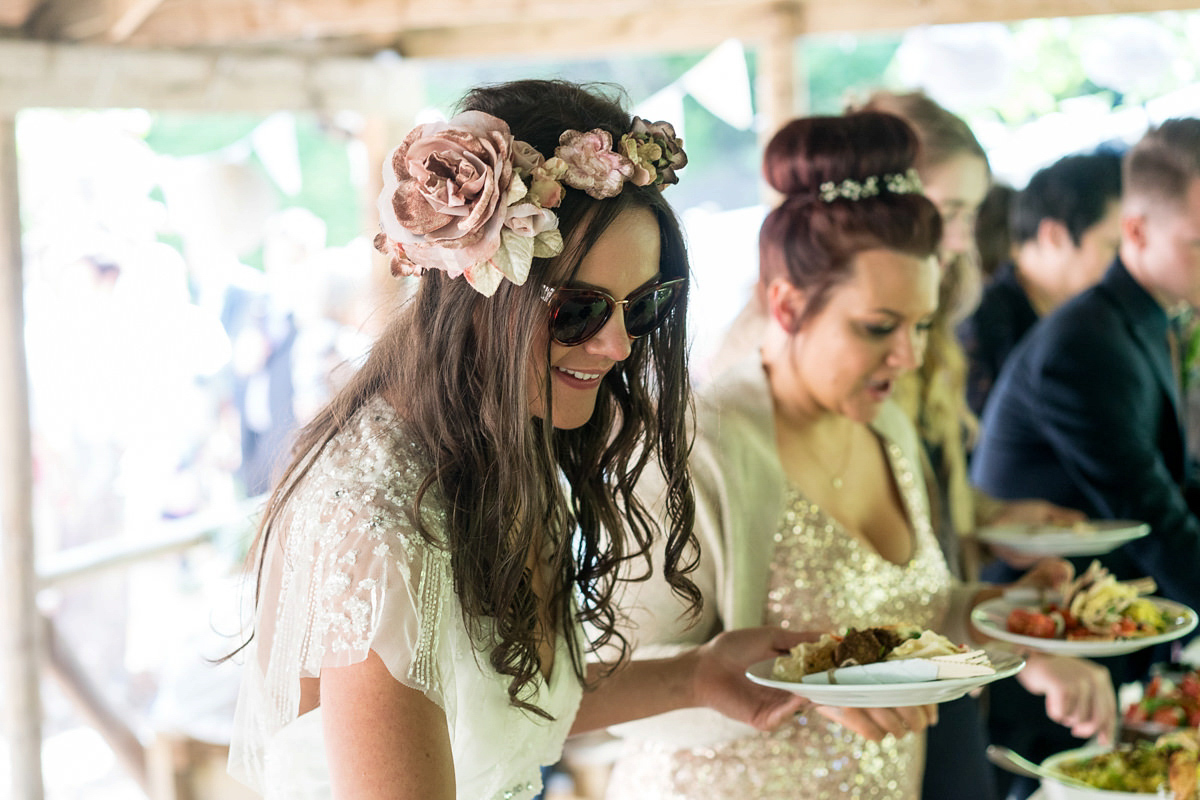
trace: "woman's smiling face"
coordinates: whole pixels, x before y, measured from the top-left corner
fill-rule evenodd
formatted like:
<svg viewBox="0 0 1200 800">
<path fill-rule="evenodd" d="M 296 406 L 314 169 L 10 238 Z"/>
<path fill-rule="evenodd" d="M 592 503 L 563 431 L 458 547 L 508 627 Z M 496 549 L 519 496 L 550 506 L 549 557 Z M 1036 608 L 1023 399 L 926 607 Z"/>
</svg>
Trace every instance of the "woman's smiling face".
<svg viewBox="0 0 1200 800">
<path fill-rule="evenodd" d="M 585 424 L 592 415 L 602 379 L 616 364 L 629 356 L 632 341 L 625 328 L 624 306 L 618 306 L 598 334 L 578 345 L 566 346 L 550 341 L 548 365 L 538 359 L 531 365 L 529 378 L 531 415 L 545 417 L 546 405 L 543 394 L 548 368 L 551 391 L 552 424 L 558 429 L 572 429 Z M 584 256 L 569 286 L 603 290 L 619 301 L 630 293 L 658 279 L 660 271 L 660 229 L 654 213 L 647 208 L 635 207 L 621 212 Z M 548 327 L 535 347 L 534 353 L 545 353 L 549 335 Z"/>
<path fill-rule="evenodd" d="M 883 249 L 871 249 L 856 255 L 849 278 L 831 288 L 824 307 L 801 323 L 791 356 L 802 397 L 794 398 L 809 409 L 840 414 L 862 423 L 870 423 L 891 394 L 897 378 L 920 365 L 923 358 L 928 330 L 937 307 L 939 272 L 935 259 L 918 257 Z"/>
</svg>

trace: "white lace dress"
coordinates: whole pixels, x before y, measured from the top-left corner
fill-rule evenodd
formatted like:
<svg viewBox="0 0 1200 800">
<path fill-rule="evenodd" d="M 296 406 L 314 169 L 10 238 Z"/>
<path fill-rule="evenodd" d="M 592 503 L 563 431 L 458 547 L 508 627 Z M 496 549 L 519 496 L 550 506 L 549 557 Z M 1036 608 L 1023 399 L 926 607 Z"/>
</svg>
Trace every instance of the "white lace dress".
<svg viewBox="0 0 1200 800">
<path fill-rule="evenodd" d="M 373 649 L 398 681 L 425 694 L 445 711 L 453 752 L 458 799 L 509 800 L 533 797 L 541 788 L 539 767 L 557 761 L 583 692 L 571 668 L 566 639 L 560 634 L 551 681 L 538 680 L 532 701 L 553 716 L 552 722 L 511 706 L 507 694 L 507 679 L 491 670 L 485 654 L 474 651 L 453 588 L 448 554 L 423 540 L 404 513 L 425 472 L 417 447 L 407 438 L 392 409 L 378 397 L 367 404 L 318 457 L 277 524 L 266 558 L 254 639 L 247 651 L 230 755 L 230 772 L 269 798 L 312 799 L 332 797 L 319 708 L 299 716 L 301 678 L 318 677 L 322 668 L 359 663 Z M 426 501 L 425 521 L 430 530 L 443 530 L 444 512 Z"/>
</svg>

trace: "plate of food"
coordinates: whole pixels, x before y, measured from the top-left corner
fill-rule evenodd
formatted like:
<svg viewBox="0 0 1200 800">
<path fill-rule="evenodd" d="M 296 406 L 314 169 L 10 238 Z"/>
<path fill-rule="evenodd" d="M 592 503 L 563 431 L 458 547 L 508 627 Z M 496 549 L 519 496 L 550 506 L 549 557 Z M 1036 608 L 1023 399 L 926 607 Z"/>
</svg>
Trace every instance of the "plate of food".
<svg viewBox="0 0 1200 800">
<path fill-rule="evenodd" d="M 844 707 L 898 707 L 947 702 L 961 697 L 976 687 L 1016 674 L 1024 665 L 1024 659 L 1013 655 L 995 656 L 983 650 L 969 650 L 932 631 L 909 626 L 883 626 L 861 630 L 851 629 L 840 635 L 825 634 L 819 641 L 797 645 L 789 654 L 755 664 L 746 673 L 749 679 L 757 683 L 801 695 L 821 705 Z"/>
<path fill-rule="evenodd" d="M 973 626 L 986 636 L 1051 654 L 1090 657 L 1120 655 L 1179 638 L 1191 632 L 1198 625 L 1196 612 L 1184 605 L 1162 598 L 1144 596 L 1155 589 L 1153 580 L 1118 581 L 1097 561 L 1085 572 L 1058 592 L 1039 599 L 1036 594 L 1012 593 L 983 602 L 973 609 L 971 619 Z"/>
<path fill-rule="evenodd" d="M 1105 554 L 1126 543 L 1147 535 L 1150 530 L 1149 524 L 1127 520 L 1087 520 L 1068 525 L 1034 524 L 1013 524 L 990 526 L 979 529 L 976 535 L 982 542 L 1011 549 L 1029 555 L 1056 556 L 1091 556 Z"/>
<path fill-rule="evenodd" d="M 1066 751 L 1047 758 L 1041 764 L 1043 772 L 1042 789 L 1048 800 L 1141 800 L 1145 798 L 1169 798 L 1173 800 L 1198 800 L 1197 786 L 1200 773 L 1197 757 L 1200 740 L 1195 730 L 1163 735 L 1153 742 L 1143 742 L 1115 749 L 1093 746 Z"/>
<path fill-rule="evenodd" d="M 1165 667 L 1156 666 L 1150 679 L 1140 686 L 1140 695 L 1126 704 L 1122 714 L 1122 735 L 1135 739 L 1153 739 L 1162 734 L 1184 728 L 1200 729 L 1200 668 L 1189 668 L 1182 665 L 1170 665 Z"/>
</svg>

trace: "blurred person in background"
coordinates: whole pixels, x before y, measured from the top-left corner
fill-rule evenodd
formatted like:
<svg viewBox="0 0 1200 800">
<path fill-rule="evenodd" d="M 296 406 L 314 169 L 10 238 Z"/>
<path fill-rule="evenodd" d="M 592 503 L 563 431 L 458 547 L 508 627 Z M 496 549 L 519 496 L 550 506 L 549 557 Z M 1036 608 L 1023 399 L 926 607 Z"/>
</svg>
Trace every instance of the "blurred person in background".
<svg viewBox="0 0 1200 800">
<path fill-rule="evenodd" d="M 1146 522 L 1151 533 L 1098 558 L 1119 580 L 1152 576 L 1160 595 L 1196 608 L 1200 601 L 1195 565 L 1200 564 L 1200 535 L 1180 392 L 1180 349 L 1172 319 L 1177 309 L 1200 306 L 1200 118 L 1170 119 L 1147 132 L 1123 159 L 1119 251 L 1099 282 L 1063 304 L 1034 326 L 1010 355 L 987 404 L 981 440 L 972 460 L 972 476 L 979 485 L 999 497 L 1035 496 L 1085 510 L 1091 517 Z M 992 714 L 994 738 L 1035 761 L 1081 743 L 1047 726 L 1032 726 L 1022 712 L 1031 704 L 1010 698 L 994 705 Z M 1151 649 L 1104 661 L 1117 684 L 1143 678 L 1152 661 L 1170 654 Z M 1012 569 L 1000 562 L 990 565 L 988 575 L 1011 574 Z"/>
<path fill-rule="evenodd" d="M 985 282 L 990 281 L 1001 265 L 1012 259 L 1012 244 L 1009 215 L 1012 200 L 1016 194 L 1016 190 L 1008 184 L 993 182 L 978 209 L 975 224 L 975 240 L 980 270 Z"/>
<path fill-rule="evenodd" d="M 1037 171 L 1012 202 L 1010 225 L 1014 254 L 999 269 L 983 293 L 979 306 L 959 327 L 958 333 L 969 360 L 967 394 L 971 410 L 979 416 L 1007 356 L 1035 322 L 1099 280 L 1115 255 L 1120 238 L 1119 219 L 1121 180 L 1121 156 L 1110 149 L 1093 153 L 1069 155 Z"/>
</svg>

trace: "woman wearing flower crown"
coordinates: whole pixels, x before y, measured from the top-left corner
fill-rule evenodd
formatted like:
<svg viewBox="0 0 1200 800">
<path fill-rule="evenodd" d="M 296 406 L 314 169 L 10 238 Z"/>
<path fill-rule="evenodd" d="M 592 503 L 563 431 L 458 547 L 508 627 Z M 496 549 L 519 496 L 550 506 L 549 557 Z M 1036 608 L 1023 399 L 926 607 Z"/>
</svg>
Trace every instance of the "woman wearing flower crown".
<svg viewBox="0 0 1200 800">
<path fill-rule="evenodd" d="M 919 366 L 938 299 L 939 271 L 936 256 L 943 226 L 936 207 L 923 195 L 913 167 L 918 141 L 910 127 L 894 115 L 867 113 L 793 120 L 766 147 L 764 175 L 784 199 L 765 219 L 760 236 L 760 285 L 770 313 L 760 350 L 715 379 L 698 402 L 697 437 L 690 459 L 696 490 L 701 563 L 694 577 L 705 599 L 701 624 L 688 629 L 679 620 L 679 603 L 660 580 L 632 586 L 621 603 L 630 609 L 629 639 L 641 652 L 670 652 L 670 646 L 692 646 L 713 632 L 766 623 L 799 630 L 830 630 L 904 624 L 934 629 L 961 643 L 967 641 L 967 609 L 998 590 L 955 583 L 932 529 L 918 433 L 890 396 L 899 379 Z M 609 798 L 917 798 L 921 785 L 925 728 L 937 721 L 936 705 L 897 709 L 809 709 L 773 732 L 761 733 L 695 711 L 681 713 L 616 728 L 629 741 L 610 778 Z M 1049 584 L 1062 577 L 1056 563 L 1027 578 Z M 648 499 L 662 494 L 651 472 L 641 487 Z"/>
<path fill-rule="evenodd" d="M 231 772 L 272 798 L 528 798 L 540 790 L 539 767 L 557 761 L 566 734 L 690 704 L 708 706 L 766 728 L 796 711 L 797 698 L 752 685 L 744 677 L 745 666 L 795 644 L 802 636 L 769 628 L 731 634 L 675 657 L 605 671 L 584 661 L 594 642 L 621 647 L 613 598 L 618 566 L 643 557 L 653 536 L 665 539 L 665 557 L 652 566 L 688 608 L 699 595 L 685 573 L 692 554 L 693 499 L 686 464 L 685 310 L 687 265 L 679 225 L 660 193 L 687 161 L 670 125 L 633 120 L 610 99 L 570 83 L 531 81 L 476 89 L 450 122 L 418 126 L 385 163 L 378 244 L 396 274 L 422 274 L 418 290 L 390 324 L 353 380 L 307 428 L 264 513 L 258 544 L 257 623 L 249 647 L 231 754 Z M 646 512 L 631 489 L 649 467 L 672 476 L 661 525 Z"/>
</svg>

